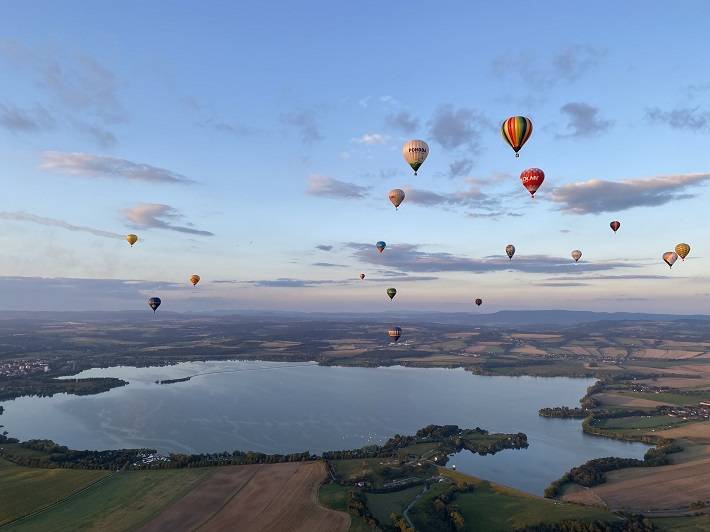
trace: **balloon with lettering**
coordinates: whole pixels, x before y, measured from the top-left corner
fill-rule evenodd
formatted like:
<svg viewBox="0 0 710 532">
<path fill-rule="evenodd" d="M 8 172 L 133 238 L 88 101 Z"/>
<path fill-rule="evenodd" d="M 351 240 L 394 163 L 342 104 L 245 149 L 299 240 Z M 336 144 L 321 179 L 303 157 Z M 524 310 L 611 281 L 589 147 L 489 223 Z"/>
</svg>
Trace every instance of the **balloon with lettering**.
<svg viewBox="0 0 710 532">
<path fill-rule="evenodd" d="M 376 247 L 379 252 L 382 253 L 386 247 L 386 243 L 383 241 L 379 241 L 376 243 Z"/>
<path fill-rule="evenodd" d="M 394 288 L 387 288 L 386 292 L 390 299 L 391 300 L 396 296 L 397 292 L 398 291 Z"/>
<path fill-rule="evenodd" d="M 520 175 L 520 179 L 523 185 L 530 193 L 533 198 L 535 194 L 542 184 L 545 178 L 544 172 L 538 168 L 530 168 L 523 171 Z"/>
<path fill-rule="evenodd" d="M 609 224 L 614 233 L 616 233 L 620 227 L 620 222 L 615 220 L 615 221 L 610 222 L 610 224 Z"/>
<path fill-rule="evenodd" d="M 684 243 L 680 243 L 675 246 L 675 253 L 684 261 L 685 257 L 686 258 L 690 251 L 690 247 L 688 244 Z"/>
<path fill-rule="evenodd" d="M 134 234 L 127 234 L 125 237 L 126 241 L 129 243 L 131 247 L 138 241 L 138 236 Z"/>
<path fill-rule="evenodd" d="M 678 256 L 675 252 L 669 251 L 670 252 L 665 252 L 662 256 L 663 259 L 666 264 L 671 268 L 678 258 Z"/>
<path fill-rule="evenodd" d="M 582 256 L 582 252 L 579 250 L 573 250 L 571 253 L 571 255 L 575 262 L 578 262 L 579 260 Z"/>
<path fill-rule="evenodd" d="M 158 297 L 150 297 L 148 301 L 148 306 L 155 312 L 157 309 L 161 304 L 161 299 Z"/>
<path fill-rule="evenodd" d="M 519 151 L 525 143 L 530 137 L 533 129 L 532 122 L 529 118 L 521 116 L 514 116 L 505 120 L 501 127 L 501 133 L 504 139 L 511 147 L 514 151 L 516 157 L 519 157 Z"/>
<path fill-rule="evenodd" d="M 414 171 L 414 175 L 417 175 L 417 172 L 428 156 L 429 150 L 427 143 L 422 140 L 413 139 L 404 143 L 402 150 L 403 156 L 406 161 Z"/>
<path fill-rule="evenodd" d="M 389 199 L 397 210 L 405 198 L 405 192 L 401 189 L 392 189 L 388 195 Z"/>
<path fill-rule="evenodd" d="M 196 286 L 200 281 L 200 276 L 196 274 L 193 274 L 189 279 L 193 286 Z"/>
<path fill-rule="evenodd" d="M 505 251 L 511 261 L 515 253 L 515 246 L 511 244 L 510 244 L 506 246 Z"/>
<path fill-rule="evenodd" d="M 396 326 L 397 327 L 393 327 L 388 330 L 388 335 L 392 340 L 395 344 L 398 341 L 401 336 L 402 332 L 402 330 L 400 327 Z"/>
</svg>

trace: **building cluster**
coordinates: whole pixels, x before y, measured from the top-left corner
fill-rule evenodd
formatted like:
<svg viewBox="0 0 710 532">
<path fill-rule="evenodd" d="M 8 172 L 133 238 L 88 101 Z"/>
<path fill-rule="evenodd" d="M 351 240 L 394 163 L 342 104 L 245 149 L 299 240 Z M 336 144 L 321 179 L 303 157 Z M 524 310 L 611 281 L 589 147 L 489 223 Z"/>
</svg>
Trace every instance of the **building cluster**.
<svg viewBox="0 0 710 532">
<path fill-rule="evenodd" d="M 688 406 L 672 406 L 660 407 L 659 409 L 662 413 L 672 417 L 678 417 L 684 420 L 695 420 L 699 421 L 706 420 L 710 420 L 710 401 L 701 401 L 698 405 Z"/>
<path fill-rule="evenodd" d="M 21 377 L 48 372 L 50 368 L 47 360 L 9 360 L 0 362 L 0 378 L 17 377 Z"/>
<path fill-rule="evenodd" d="M 138 468 L 145 466 L 152 466 L 159 463 L 164 462 L 170 462 L 170 458 L 166 456 L 161 455 L 157 453 L 140 452 L 135 456 L 139 459 L 131 465 Z"/>
</svg>

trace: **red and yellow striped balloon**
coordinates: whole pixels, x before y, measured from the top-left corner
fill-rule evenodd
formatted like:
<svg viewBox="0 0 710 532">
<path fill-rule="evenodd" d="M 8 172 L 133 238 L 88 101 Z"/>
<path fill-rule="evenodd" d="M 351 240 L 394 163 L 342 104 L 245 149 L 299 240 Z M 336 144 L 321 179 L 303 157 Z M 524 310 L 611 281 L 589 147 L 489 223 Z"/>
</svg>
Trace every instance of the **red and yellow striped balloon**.
<svg viewBox="0 0 710 532">
<path fill-rule="evenodd" d="M 513 149 L 517 158 L 519 155 L 519 151 L 525 143 L 530 138 L 533 129 L 532 122 L 529 118 L 521 116 L 514 116 L 505 120 L 501 127 L 501 132 L 504 139 Z"/>
</svg>

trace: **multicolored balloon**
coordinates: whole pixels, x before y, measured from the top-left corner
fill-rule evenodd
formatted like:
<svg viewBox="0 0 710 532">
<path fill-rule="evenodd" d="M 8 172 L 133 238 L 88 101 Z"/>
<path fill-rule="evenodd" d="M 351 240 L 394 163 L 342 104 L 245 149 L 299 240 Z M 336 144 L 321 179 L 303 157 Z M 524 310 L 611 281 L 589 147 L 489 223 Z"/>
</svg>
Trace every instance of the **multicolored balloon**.
<svg viewBox="0 0 710 532">
<path fill-rule="evenodd" d="M 394 343 L 398 343 L 397 342 L 401 336 L 402 332 L 401 328 L 397 326 L 396 326 L 394 327 L 393 327 L 388 330 L 388 334 L 389 338 L 391 338 Z"/>
<path fill-rule="evenodd" d="M 520 176 L 520 179 L 523 185 L 530 193 L 533 198 L 535 194 L 542 184 L 545 178 L 544 172 L 538 168 L 530 168 L 523 171 Z"/>
<path fill-rule="evenodd" d="M 390 299 L 391 300 L 396 296 L 397 292 L 398 291 L 394 288 L 387 288 L 386 292 Z"/>
<path fill-rule="evenodd" d="M 532 122 L 529 118 L 521 116 L 514 116 L 505 120 L 501 127 L 501 133 L 504 139 L 511 147 L 514 151 L 516 157 L 519 157 L 519 151 L 525 143 L 530 138 L 533 129 Z"/>
<path fill-rule="evenodd" d="M 397 210 L 405 198 L 405 192 L 401 189 L 392 189 L 388 194 L 388 198 Z"/>
<path fill-rule="evenodd" d="M 505 252 L 511 261 L 515 253 L 515 246 L 511 244 L 508 244 L 505 249 Z"/>
<path fill-rule="evenodd" d="M 365 279 L 365 275 L 364 273 L 360 273 L 359 277 L 360 277 L 361 280 L 364 280 Z"/>
<path fill-rule="evenodd" d="M 579 260 L 582 256 L 582 252 L 579 250 L 573 250 L 571 253 L 571 257 L 573 258 L 575 262 L 578 262 Z"/>
<path fill-rule="evenodd" d="M 126 241 L 129 243 L 131 247 L 138 241 L 138 236 L 134 234 L 127 234 L 125 237 Z"/>
<path fill-rule="evenodd" d="M 680 243 L 675 246 L 675 253 L 684 261 L 691 249 L 689 245 L 685 243 Z"/>
<path fill-rule="evenodd" d="M 155 312 L 157 309 L 161 304 L 161 299 L 158 297 L 150 297 L 148 301 L 148 306 Z"/>
<path fill-rule="evenodd" d="M 193 286 L 196 286 L 200 281 L 200 276 L 196 274 L 193 274 L 189 279 Z"/>
<path fill-rule="evenodd" d="M 484 301 L 480 298 L 476 298 L 474 301 L 476 305 L 477 306 L 481 306 L 483 302 Z"/>
<path fill-rule="evenodd" d="M 406 161 L 414 171 L 414 175 L 416 176 L 417 172 L 428 156 L 429 150 L 427 143 L 422 140 L 413 139 L 404 143 L 402 150 L 403 156 Z"/>
<path fill-rule="evenodd" d="M 382 253 L 386 247 L 386 243 L 383 241 L 379 241 L 376 243 L 376 247 L 379 252 Z"/>
<path fill-rule="evenodd" d="M 678 254 L 672 251 L 668 251 L 670 252 L 665 252 L 662 256 L 663 259 L 666 264 L 671 268 L 678 258 Z"/>
</svg>

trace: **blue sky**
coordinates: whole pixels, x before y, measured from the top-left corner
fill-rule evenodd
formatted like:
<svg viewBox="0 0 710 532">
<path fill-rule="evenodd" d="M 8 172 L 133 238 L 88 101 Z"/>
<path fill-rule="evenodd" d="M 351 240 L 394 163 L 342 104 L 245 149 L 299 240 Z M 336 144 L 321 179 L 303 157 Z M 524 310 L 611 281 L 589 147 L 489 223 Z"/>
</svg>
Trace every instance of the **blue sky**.
<svg viewBox="0 0 710 532">
<path fill-rule="evenodd" d="M 473 297 L 485 298 L 482 310 L 553 308 L 710 313 L 710 284 L 706 264 L 710 123 L 710 76 L 702 66 L 708 51 L 705 23 L 710 7 L 704 0 L 663 7 L 661 3 L 475 2 L 385 4 L 317 2 L 272 4 L 215 2 L 200 10 L 190 1 L 148 6 L 143 2 L 36 2 L 5 6 L 0 41 L 0 173 L 5 184 L 0 214 L 2 309 L 144 308 L 147 296 L 160 295 L 170 310 L 274 309 L 383 311 L 389 308 L 470 311 Z M 501 120 L 519 113 L 534 120 L 534 134 L 517 160 L 498 132 Z M 431 154 L 416 178 L 401 159 L 401 144 L 411 137 L 428 141 Z M 542 167 L 547 179 L 533 201 L 517 179 L 526 167 Z M 669 271 L 659 257 L 681 240 L 692 246 L 690 258 Z M 387 190 L 398 187 L 408 192 L 399 213 L 387 202 Z M 119 235 L 135 231 L 143 239 L 131 250 Z M 512 242 L 517 256 L 507 266 L 503 248 Z M 186 282 L 192 272 L 204 278 L 196 290 Z M 571 265 L 570 251 L 582 249 L 582 262 Z M 392 304 L 384 293 L 389 285 L 399 290 Z M 607 225 L 615 218 L 623 223 L 615 236 Z M 373 247 L 379 239 L 389 244 L 382 256 Z"/>
</svg>

